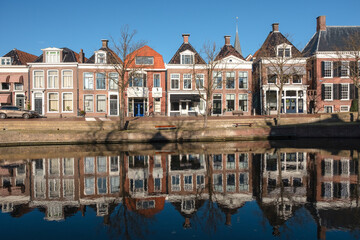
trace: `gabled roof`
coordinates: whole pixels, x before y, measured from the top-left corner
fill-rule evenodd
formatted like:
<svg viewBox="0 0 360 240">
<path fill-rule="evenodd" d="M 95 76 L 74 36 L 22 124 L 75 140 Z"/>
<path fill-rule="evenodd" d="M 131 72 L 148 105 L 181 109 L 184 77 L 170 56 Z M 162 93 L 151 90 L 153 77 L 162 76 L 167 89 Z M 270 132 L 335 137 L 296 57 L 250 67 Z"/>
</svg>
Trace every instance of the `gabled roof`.
<svg viewBox="0 0 360 240">
<path fill-rule="evenodd" d="M 227 45 L 225 44 L 222 48 L 218 54 L 215 59 L 215 61 L 220 60 L 227 57 L 231 55 L 241 59 L 244 60 L 245 60 L 241 54 L 231 45 Z"/>
<path fill-rule="evenodd" d="M 206 63 L 202 58 L 192 46 L 190 43 L 183 43 L 172 58 L 169 62 L 169 64 L 179 64 L 181 63 L 180 58 L 180 53 L 185 51 L 188 50 L 194 53 L 195 53 L 195 63 L 198 64 L 206 64 Z"/>
<path fill-rule="evenodd" d="M 253 57 L 255 58 L 268 57 L 276 57 L 275 47 L 281 44 L 287 44 L 292 46 L 292 55 L 295 56 L 301 56 L 301 52 L 281 33 L 277 31 L 271 31 L 267 37 L 263 44 L 255 53 Z"/>
<path fill-rule="evenodd" d="M 310 40 L 302 51 L 305 57 L 313 56 L 317 51 L 350 51 L 354 49 L 349 45 L 348 40 L 351 37 L 360 37 L 360 26 L 327 26 L 325 31 L 320 31 L 316 32 Z"/>
<path fill-rule="evenodd" d="M 79 54 L 68 48 L 65 47 L 60 49 L 64 50 L 62 52 L 62 61 L 60 62 L 80 62 L 79 55 Z M 43 62 L 43 54 L 39 56 L 34 62 L 39 63 Z"/>
<path fill-rule="evenodd" d="M 121 59 L 119 57 L 114 51 L 107 47 L 103 47 L 98 50 L 99 51 L 103 51 L 107 53 L 107 58 L 106 56 L 107 64 L 116 63 L 114 64 L 122 63 Z M 95 53 L 85 62 L 86 63 L 95 63 Z"/>
<path fill-rule="evenodd" d="M 145 68 L 160 69 L 165 69 L 165 66 L 162 55 L 161 55 L 150 47 L 146 45 L 141 48 L 133 52 L 134 56 L 145 56 L 154 57 L 154 64 L 152 65 L 141 65 L 141 67 L 147 69 Z M 134 65 L 130 67 L 134 67 L 133 66 L 139 67 L 139 65 L 135 65 L 135 61 L 130 65 Z"/>
<path fill-rule="evenodd" d="M 12 50 L 3 56 L 4 57 L 11 57 L 12 59 L 12 65 L 26 65 L 27 63 L 34 62 L 38 57 L 34 55 L 28 53 L 15 49 Z"/>
</svg>

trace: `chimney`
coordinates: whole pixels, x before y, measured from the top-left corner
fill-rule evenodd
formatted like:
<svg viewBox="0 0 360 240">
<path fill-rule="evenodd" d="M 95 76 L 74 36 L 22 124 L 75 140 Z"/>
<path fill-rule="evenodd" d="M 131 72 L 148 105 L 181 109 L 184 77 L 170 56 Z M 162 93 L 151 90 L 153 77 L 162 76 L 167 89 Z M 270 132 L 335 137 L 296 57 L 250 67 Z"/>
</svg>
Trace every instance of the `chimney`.
<svg viewBox="0 0 360 240">
<path fill-rule="evenodd" d="M 189 43 L 189 38 L 190 34 L 182 34 L 183 38 L 183 42 L 186 44 Z"/>
<path fill-rule="evenodd" d="M 225 45 L 231 45 L 230 42 L 231 35 L 230 37 L 230 35 L 226 35 L 225 37 L 224 35 L 225 41 Z"/>
<path fill-rule="evenodd" d="M 85 55 L 82 48 L 81 50 L 80 48 L 79 57 L 79 61 L 80 63 L 84 63 Z"/>
<path fill-rule="evenodd" d="M 108 41 L 109 40 L 105 39 L 100 40 L 102 41 L 102 48 L 108 48 Z"/>
<path fill-rule="evenodd" d="M 320 16 L 318 17 L 317 18 L 317 26 L 316 30 L 317 32 L 320 31 L 325 31 L 326 29 L 326 16 Z"/>
<path fill-rule="evenodd" d="M 225 225 L 230 226 L 231 226 L 231 214 L 230 213 L 226 213 L 226 220 Z"/>
<path fill-rule="evenodd" d="M 279 23 L 274 23 L 273 22 L 272 27 L 273 32 L 279 32 Z"/>
</svg>

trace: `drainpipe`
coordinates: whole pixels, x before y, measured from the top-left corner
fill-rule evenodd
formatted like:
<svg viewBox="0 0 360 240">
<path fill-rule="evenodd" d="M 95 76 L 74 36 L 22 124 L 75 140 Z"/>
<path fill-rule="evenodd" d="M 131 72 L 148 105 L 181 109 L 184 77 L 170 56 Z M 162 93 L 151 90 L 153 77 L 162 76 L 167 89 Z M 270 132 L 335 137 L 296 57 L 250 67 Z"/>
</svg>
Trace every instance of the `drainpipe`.
<svg viewBox="0 0 360 240">
<path fill-rule="evenodd" d="M 261 85 L 262 85 L 262 66 L 261 62 L 262 63 L 260 59 L 259 66 L 260 71 L 259 78 L 259 83 L 260 99 L 260 115 L 263 115 L 263 98 L 262 100 L 263 96 L 263 93 Z"/>
<path fill-rule="evenodd" d="M 168 80 L 167 73 L 167 68 L 165 71 L 165 116 L 169 115 L 168 114 L 168 93 L 167 88 L 168 90 L 167 85 L 168 85 L 167 80 Z"/>
<path fill-rule="evenodd" d="M 31 103 L 31 99 L 30 95 L 31 97 L 30 88 L 30 74 L 31 76 L 30 71 L 31 73 L 30 68 L 31 70 L 30 65 L 28 65 L 28 90 L 27 94 L 28 94 L 27 98 L 29 103 L 31 107 L 32 110 L 33 108 L 33 107 Z"/>
<path fill-rule="evenodd" d="M 79 105 L 79 70 L 78 72 L 79 68 L 79 64 L 77 64 L 76 72 L 77 80 L 76 78 L 77 91 L 76 89 L 77 93 L 77 106 L 76 104 L 77 110 L 77 115 L 78 117 L 80 112 Z"/>
</svg>

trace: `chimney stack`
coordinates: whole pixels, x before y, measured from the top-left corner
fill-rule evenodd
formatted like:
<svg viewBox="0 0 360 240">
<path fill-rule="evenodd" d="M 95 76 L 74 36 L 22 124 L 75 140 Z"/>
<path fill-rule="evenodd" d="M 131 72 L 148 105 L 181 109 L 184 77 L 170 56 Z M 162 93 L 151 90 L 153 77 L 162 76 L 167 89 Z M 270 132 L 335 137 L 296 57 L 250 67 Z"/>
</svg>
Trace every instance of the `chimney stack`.
<svg viewBox="0 0 360 240">
<path fill-rule="evenodd" d="M 225 41 L 225 45 L 231 45 L 230 40 L 231 36 L 230 35 L 226 35 L 225 37 L 224 35 Z"/>
<path fill-rule="evenodd" d="M 325 31 L 326 29 L 326 16 L 320 16 L 318 17 L 317 18 L 317 26 L 316 30 L 317 32 L 320 31 Z"/>
<path fill-rule="evenodd" d="M 102 48 L 108 48 L 108 41 L 109 40 L 105 39 L 100 40 L 102 41 Z"/>
<path fill-rule="evenodd" d="M 183 38 L 183 42 L 187 44 L 188 42 L 189 44 L 189 38 L 190 34 L 182 34 Z"/>
<path fill-rule="evenodd" d="M 274 23 L 273 22 L 272 27 L 273 32 L 279 32 L 279 23 Z"/>
<path fill-rule="evenodd" d="M 82 48 L 81 50 L 80 48 L 79 57 L 79 61 L 80 63 L 84 63 L 85 55 Z"/>
</svg>

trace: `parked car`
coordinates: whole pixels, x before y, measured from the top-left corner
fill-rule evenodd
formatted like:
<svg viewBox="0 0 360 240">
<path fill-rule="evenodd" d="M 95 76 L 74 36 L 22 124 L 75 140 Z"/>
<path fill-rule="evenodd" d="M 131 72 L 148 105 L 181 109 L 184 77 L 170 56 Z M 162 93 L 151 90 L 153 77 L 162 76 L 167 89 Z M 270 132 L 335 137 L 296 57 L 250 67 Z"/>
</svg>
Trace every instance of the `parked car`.
<svg viewBox="0 0 360 240">
<path fill-rule="evenodd" d="M 35 111 L 23 110 L 18 107 L 14 106 L 1 106 L 0 109 L 0 119 L 4 119 L 8 117 L 21 117 L 25 119 L 28 119 L 34 117 L 39 117 L 40 115 Z"/>
</svg>

